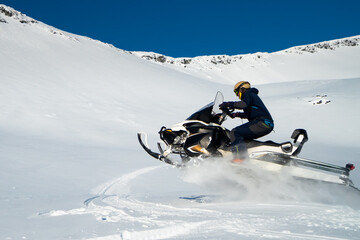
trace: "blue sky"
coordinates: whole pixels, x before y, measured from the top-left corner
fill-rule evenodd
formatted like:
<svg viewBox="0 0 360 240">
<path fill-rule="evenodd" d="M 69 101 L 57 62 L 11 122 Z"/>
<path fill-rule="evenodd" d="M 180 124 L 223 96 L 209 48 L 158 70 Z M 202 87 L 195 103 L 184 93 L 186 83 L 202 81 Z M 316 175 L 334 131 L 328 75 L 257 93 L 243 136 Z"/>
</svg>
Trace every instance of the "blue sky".
<svg viewBox="0 0 360 240">
<path fill-rule="evenodd" d="M 113 45 L 121 49 L 132 51 L 151 51 L 174 57 L 188 57 L 223 54 L 231 55 L 261 52 L 272 52 L 282 50 L 290 47 L 357 35 L 360 35 L 360 0 L 257 0 L 147 0 L 56 0 L 3 0 L 2 3 L 40 21 L 65 31 L 90 37 Z"/>
</svg>

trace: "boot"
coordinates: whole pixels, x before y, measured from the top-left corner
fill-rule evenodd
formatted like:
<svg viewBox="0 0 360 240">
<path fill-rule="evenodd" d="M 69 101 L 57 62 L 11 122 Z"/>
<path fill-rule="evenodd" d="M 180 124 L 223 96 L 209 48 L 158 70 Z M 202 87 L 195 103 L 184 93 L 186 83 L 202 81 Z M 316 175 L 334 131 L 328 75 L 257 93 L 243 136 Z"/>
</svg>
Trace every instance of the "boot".
<svg viewBox="0 0 360 240">
<path fill-rule="evenodd" d="M 233 159 L 232 162 L 237 163 L 241 163 L 248 158 L 248 156 L 245 144 L 238 144 L 234 146 L 232 146 L 231 150 L 233 155 Z"/>
</svg>

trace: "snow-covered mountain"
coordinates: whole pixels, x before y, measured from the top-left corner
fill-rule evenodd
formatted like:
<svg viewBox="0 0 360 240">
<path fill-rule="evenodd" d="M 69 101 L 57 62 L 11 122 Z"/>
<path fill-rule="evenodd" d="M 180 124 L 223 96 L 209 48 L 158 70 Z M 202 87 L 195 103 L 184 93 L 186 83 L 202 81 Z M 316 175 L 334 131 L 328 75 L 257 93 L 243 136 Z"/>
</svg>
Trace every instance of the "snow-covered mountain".
<svg viewBox="0 0 360 240">
<path fill-rule="evenodd" d="M 288 140 L 294 128 L 306 128 L 310 138 L 300 156 L 343 166 L 352 161 L 358 169 L 360 144 L 358 140 L 360 113 L 356 106 L 360 104 L 359 36 L 312 45 L 297 47 L 274 53 L 260 53 L 237 56 L 206 56 L 189 59 L 175 59 L 157 54 L 125 51 L 105 43 L 57 29 L 29 17 L 5 5 L 0 5 L 0 235 L 0 239 L 231 239 L 359 239 L 360 225 L 359 198 L 347 192 L 319 185 L 297 185 L 285 176 L 271 181 L 249 181 L 230 172 L 222 166 L 211 165 L 206 168 L 182 170 L 169 167 L 149 157 L 140 147 L 136 138 L 136 131 L 149 132 L 149 142 L 154 148 L 160 127 L 179 122 L 204 105 L 212 101 L 217 91 L 222 91 L 226 100 L 235 100 L 231 84 L 240 79 L 247 79 L 260 89 L 260 93 L 275 120 L 275 131 L 265 138 L 280 142 Z M 351 176 L 356 186 L 360 186 L 359 170 L 355 169 Z M 230 128 L 239 124 L 237 120 L 228 120 L 225 126 Z"/>
<path fill-rule="evenodd" d="M 351 78 L 358 77 L 360 65 L 358 61 L 356 60 L 360 53 L 360 36 L 355 36 L 346 38 L 307 45 L 293 47 L 282 51 L 271 53 L 258 53 L 242 55 L 229 56 L 225 55 L 207 56 L 203 56 L 192 58 L 174 58 L 155 53 L 139 52 L 132 52 L 137 56 L 192 75 L 200 76 L 212 81 L 232 83 L 240 79 L 250 79 L 257 83 L 268 83 L 289 81 L 331 79 L 342 78 Z M 339 72 L 339 68 L 347 70 Z"/>
</svg>

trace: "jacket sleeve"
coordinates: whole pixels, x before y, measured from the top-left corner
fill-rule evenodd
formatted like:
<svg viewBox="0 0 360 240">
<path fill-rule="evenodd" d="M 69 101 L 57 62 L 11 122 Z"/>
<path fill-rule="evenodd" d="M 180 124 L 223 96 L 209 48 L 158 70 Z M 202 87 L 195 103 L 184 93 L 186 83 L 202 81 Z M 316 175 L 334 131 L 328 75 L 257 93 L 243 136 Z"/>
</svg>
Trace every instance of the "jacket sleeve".
<svg viewBox="0 0 360 240">
<path fill-rule="evenodd" d="M 236 117 L 243 118 L 247 118 L 247 115 L 245 113 L 241 112 L 236 112 Z"/>
<path fill-rule="evenodd" d="M 244 109 L 252 105 L 253 99 L 253 97 L 251 93 L 246 92 L 243 96 L 241 101 L 235 102 L 234 104 L 234 108 L 237 109 Z"/>
<path fill-rule="evenodd" d="M 247 105 L 245 101 L 236 101 L 238 102 L 234 102 L 234 108 L 237 109 L 243 109 L 247 107 Z"/>
</svg>

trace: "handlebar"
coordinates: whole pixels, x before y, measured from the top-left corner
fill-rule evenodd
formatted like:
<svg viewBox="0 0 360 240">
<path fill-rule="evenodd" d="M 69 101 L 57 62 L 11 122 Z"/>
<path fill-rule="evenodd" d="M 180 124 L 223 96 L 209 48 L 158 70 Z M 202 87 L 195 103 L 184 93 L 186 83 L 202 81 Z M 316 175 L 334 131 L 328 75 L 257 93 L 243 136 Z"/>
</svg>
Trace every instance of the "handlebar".
<svg viewBox="0 0 360 240">
<path fill-rule="evenodd" d="M 234 110 L 235 109 L 230 109 L 226 107 L 219 109 L 222 110 L 221 116 L 219 118 L 219 125 L 221 125 L 226 119 L 226 117 L 230 115 Z"/>
</svg>

